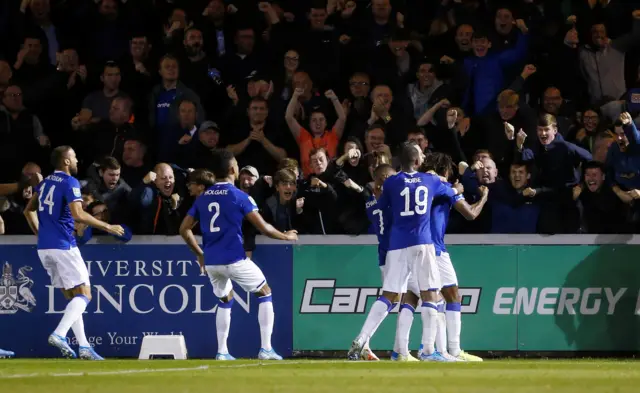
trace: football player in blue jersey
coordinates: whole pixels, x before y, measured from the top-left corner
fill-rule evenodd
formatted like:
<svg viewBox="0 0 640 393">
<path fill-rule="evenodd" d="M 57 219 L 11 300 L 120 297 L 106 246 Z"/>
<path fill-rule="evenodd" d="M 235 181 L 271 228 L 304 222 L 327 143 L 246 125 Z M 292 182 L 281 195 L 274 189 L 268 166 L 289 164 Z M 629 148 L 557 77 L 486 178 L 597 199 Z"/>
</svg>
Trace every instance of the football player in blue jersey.
<svg viewBox="0 0 640 393">
<path fill-rule="evenodd" d="M 374 169 L 374 181 L 370 193 L 367 187 L 366 206 L 366 214 L 373 227 L 378 240 L 378 261 L 382 276 L 382 282 L 384 282 L 386 268 L 385 261 L 388 248 L 391 219 L 391 213 L 390 209 L 382 210 L 378 208 L 377 201 L 382 192 L 382 187 L 385 180 L 396 172 L 390 164 L 381 164 Z M 371 350 L 369 346 L 369 340 L 367 340 L 364 345 L 361 358 L 364 360 L 375 361 L 380 360 Z M 377 325 L 371 333 L 372 336 L 377 328 Z"/>
<path fill-rule="evenodd" d="M 447 338 L 447 345 L 437 349 L 446 357 L 458 361 L 483 361 L 478 357 L 467 353 L 461 350 L 460 345 L 461 319 L 461 308 L 457 277 L 444 242 L 445 235 L 451 209 L 454 208 L 468 220 L 473 220 L 478 217 L 487 201 L 489 188 L 482 186 L 478 189 L 482 199 L 470 206 L 464 199 L 462 195 L 458 195 L 452 198 L 440 197 L 434 199 L 431 211 L 431 232 L 436 251 L 436 259 L 442 283 L 441 293 L 447 303 L 444 310 L 446 331 L 440 333 Z M 423 168 L 429 173 L 434 173 L 445 179 L 449 178 L 453 170 L 453 162 L 448 155 L 441 153 L 432 153 L 427 157 Z M 407 335 L 410 329 L 410 321 L 403 325 Z M 403 331 L 398 334 L 405 334 Z"/>
<path fill-rule="evenodd" d="M 404 143 L 400 157 L 402 171 L 388 178 L 384 183 L 382 193 L 377 203 L 381 210 L 391 209 L 391 230 L 389 236 L 389 248 L 386 258 L 386 270 L 383 286 L 383 294 L 373 305 L 359 335 L 354 339 L 348 354 L 350 360 L 360 359 L 364 345 L 375 329 L 399 300 L 399 295 L 406 292 L 411 276 L 423 301 L 421 312 L 423 323 L 423 338 L 424 352 L 421 356 L 422 361 L 448 361 L 435 351 L 436 320 L 437 314 L 437 298 L 436 291 L 441 287 L 439 274 L 435 258 L 435 249 L 431 235 L 430 212 L 433 199 L 441 196 L 454 197 L 457 193 L 454 189 L 442 183 L 437 175 L 417 172 L 423 162 L 424 156 L 412 143 Z"/>
<path fill-rule="evenodd" d="M 257 294 L 259 305 L 258 317 L 261 335 L 261 348 L 257 357 L 262 360 L 283 360 L 271 346 L 274 317 L 271 290 L 262 271 L 255 263 L 245 256 L 243 244 L 242 224 L 245 217 L 266 236 L 283 241 L 297 241 L 297 234 L 295 230 L 282 233 L 263 220 L 253 198 L 233 185 L 240 173 L 237 162 L 232 153 L 226 150 L 218 150 L 213 153 L 212 167 L 216 182 L 197 198 L 181 225 L 180 233 L 189 247 L 196 255 L 202 272 L 206 272 L 213 287 L 213 294 L 221 300 L 216 313 L 216 324 L 218 344 L 217 360 L 236 360 L 229 353 L 227 346 L 231 317 L 231 309 L 234 302 L 233 298 L 232 281 L 248 292 Z M 192 230 L 199 221 L 204 251 L 197 243 Z"/>
<path fill-rule="evenodd" d="M 72 175 L 77 174 L 77 159 L 74 150 L 68 146 L 60 146 L 53 150 L 52 161 L 55 171 L 38 185 L 24 212 L 26 218 L 31 228 L 38 237 L 37 251 L 40 259 L 51 279 L 53 287 L 61 289 L 65 297 L 70 300 L 65 309 L 64 314 L 58 326 L 48 339 L 49 344 L 58 348 L 66 358 L 77 358 L 76 354 L 68 344 L 66 336 L 71 328 L 79 344 L 79 357 L 88 360 L 104 360 L 93 349 L 87 339 L 84 330 L 83 313 L 91 299 L 89 272 L 77 247 L 74 235 L 74 221 L 84 224 L 116 236 L 123 236 L 125 231 L 121 226 L 108 224 L 95 218 L 83 211 L 80 183 Z"/>
</svg>

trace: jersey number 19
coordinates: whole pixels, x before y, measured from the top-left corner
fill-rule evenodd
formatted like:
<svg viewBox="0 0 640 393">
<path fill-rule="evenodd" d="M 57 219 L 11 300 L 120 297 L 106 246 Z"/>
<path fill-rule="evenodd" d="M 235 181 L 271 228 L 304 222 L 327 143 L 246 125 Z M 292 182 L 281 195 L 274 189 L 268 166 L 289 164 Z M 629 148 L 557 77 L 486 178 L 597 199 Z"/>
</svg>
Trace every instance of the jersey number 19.
<svg viewBox="0 0 640 393">
<path fill-rule="evenodd" d="M 400 214 L 402 217 L 411 216 L 415 214 L 422 215 L 427 213 L 428 207 L 428 188 L 424 186 L 418 186 L 415 190 L 413 194 L 414 205 L 414 209 L 411 209 L 411 201 L 412 197 L 410 187 L 405 187 L 400 194 L 400 195 L 404 197 L 405 204 L 404 209 Z"/>
</svg>

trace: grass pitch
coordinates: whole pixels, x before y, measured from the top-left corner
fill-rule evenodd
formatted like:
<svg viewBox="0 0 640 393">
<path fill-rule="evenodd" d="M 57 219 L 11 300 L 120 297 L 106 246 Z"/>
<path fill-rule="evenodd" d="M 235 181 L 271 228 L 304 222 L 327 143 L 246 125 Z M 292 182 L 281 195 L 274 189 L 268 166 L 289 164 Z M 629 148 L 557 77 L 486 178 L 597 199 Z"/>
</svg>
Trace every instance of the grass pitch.
<svg viewBox="0 0 640 393">
<path fill-rule="evenodd" d="M 231 362 L 201 361 L 197 360 L 179 361 L 160 360 L 150 361 L 124 360 L 109 360 L 102 362 L 85 362 L 77 360 L 18 360 L 0 360 L 0 392 L 128 393 L 193 392 L 261 392 L 294 393 L 312 392 L 365 393 L 380 392 L 389 393 L 401 391 L 458 393 L 463 392 L 507 392 L 511 393 L 556 392 L 568 393 L 599 392 L 638 392 L 640 384 L 640 363 L 635 361 L 588 360 L 506 360 L 451 364 L 378 362 L 349 362 L 341 360 L 292 360 L 280 362 L 265 362 L 246 360 Z"/>
</svg>

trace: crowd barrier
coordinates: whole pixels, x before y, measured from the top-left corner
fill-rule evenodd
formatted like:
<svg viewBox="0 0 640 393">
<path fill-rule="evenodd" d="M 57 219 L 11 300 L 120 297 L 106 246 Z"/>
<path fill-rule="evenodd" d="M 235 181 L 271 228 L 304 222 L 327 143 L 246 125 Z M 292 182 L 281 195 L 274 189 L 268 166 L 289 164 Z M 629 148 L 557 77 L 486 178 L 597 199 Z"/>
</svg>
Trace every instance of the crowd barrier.
<svg viewBox="0 0 640 393">
<path fill-rule="evenodd" d="M 488 351 L 634 351 L 639 350 L 640 274 L 640 236 L 448 236 L 450 252 L 461 285 L 463 321 L 462 344 L 465 349 Z M 184 334 L 190 357 L 211 358 L 216 354 L 215 312 L 218 306 L 207 277 L 201 275 L 194 257 L 179 238 L 139 236 L 123 246 L 106 239 L 95 240 L 80 248 L 91 275 L 94 296 L 85 315 L 85 327 L 89 340 L 104 357 L 137 357 L 143 336 L 151 334 Z M 260 238 L 253 258 L 263 270 L 272 289 L 276 316 L 273 339 L 273 346 L 286 357 L 298 352 L 345 350 L 359 330 L 370 306 L 380 291 L 380 277 L 374 236 L 303 236 L 295 245 Z M 49 278 L 39 262 L 33 237 L 9 236 L 0 238 L 0 336 L 9 341 L 0 345 L 23 357 L 56 357 L 60 354 L 47 344 L 46 338 L 58 323 L 66 302 L 61 293 L 50 286 Z M 255 357 L 260 346 L 256 298 L 236 287 L 229 347 L 234 356 Z M 389 317 L 381 326 L 371 342 L 373 350 L 389 350 L 393 342 L 396 317 Z M 419 346 L 420 329 L 412 330 L 410 348 Z"/>
</svg>

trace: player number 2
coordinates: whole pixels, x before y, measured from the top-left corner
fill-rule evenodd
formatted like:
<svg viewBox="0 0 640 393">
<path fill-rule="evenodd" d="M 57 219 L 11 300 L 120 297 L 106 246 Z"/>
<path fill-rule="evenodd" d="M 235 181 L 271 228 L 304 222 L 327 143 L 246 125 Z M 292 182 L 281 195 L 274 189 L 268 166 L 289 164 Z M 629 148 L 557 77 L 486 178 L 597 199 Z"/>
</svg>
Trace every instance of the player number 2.
<svg viewBox="0 0 640 393">
<path fill-rule="evenodd" d="M 48 211 L 49 215 L 52 215 L 53 211 L 54 203 L 53 199 L 54 191 L 56 186 L 52 185 L 49 189 L 49 190 L 44 199 L 43 201 L 44 191 L 44 186 L 42 190 L 42 192 L 39 196 L 39 208 L 38 206 L 39 211 L 44 211 L 45 209 L 44 205 L 48 205 Z"/>
<path fill-rule="evenodd" d="M 408 186 L 404 188 L 400 195 L 404 197 L 405 201 L 405 206 L 404 210 L 399 214 L 402 216 L 411 216 L 415 214 L 422 215 L 427 212 L 428 202 L 428 188 L 424 186 L 419 186 L 415 189 L 414 196 L 415 206 L 414 210 L 411 210 L 411 191 Z"/>
<path fill-rule="evenodd" d="M 384 233 L 384 225 L 383 214 L 382 210 L 378 209 L 377 209 L 373 211 L 374 216 L 375 215 L 378 215 L 379 217 L 379 221 L 380 233 L 378 234 L 383 235 Z"/>
<path fill-rule="evenodd" d="M 216 221 L 220 214 L 220 207 L 219 203 L 215 202 L 213 202 L 208 205 L 208 210 L 209 212 L 213 212 L 213 215 L 210 221 L 210 232 L 213 233 L 218 232 L 220 231 L 220 227 L 216 227 L 215 225 L 215 221 Z"/>
</svg>

